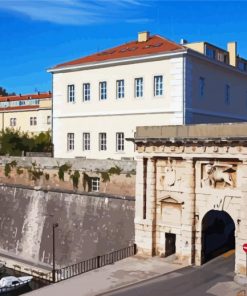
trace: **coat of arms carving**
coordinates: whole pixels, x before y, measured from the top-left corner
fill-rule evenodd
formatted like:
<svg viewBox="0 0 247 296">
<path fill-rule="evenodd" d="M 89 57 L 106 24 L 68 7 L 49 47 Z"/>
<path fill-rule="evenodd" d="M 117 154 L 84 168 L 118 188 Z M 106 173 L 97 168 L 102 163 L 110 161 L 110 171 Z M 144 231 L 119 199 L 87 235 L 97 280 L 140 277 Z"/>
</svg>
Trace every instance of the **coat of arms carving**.
<svg viewBox="0 0 247 296">
<path fill-rule="evenodd" d="M 174 167 L 173 166 L 175 163 L 175 161 L 170 161 L 172 160 L 168 159 L 168 165 L 164 168 L 164 172 L 162 178 L 162 183 L 165 185 L 170 187 L 175 185 L 176 179 L 176 171 Z"/>
</svg>

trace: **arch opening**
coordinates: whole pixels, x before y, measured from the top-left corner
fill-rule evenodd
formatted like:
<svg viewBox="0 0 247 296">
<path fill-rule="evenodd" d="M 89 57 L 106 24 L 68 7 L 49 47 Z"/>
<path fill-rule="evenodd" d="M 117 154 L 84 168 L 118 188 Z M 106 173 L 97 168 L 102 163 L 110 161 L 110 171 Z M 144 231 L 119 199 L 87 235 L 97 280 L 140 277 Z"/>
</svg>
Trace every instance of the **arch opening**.
<svg viewBox="0 0 247 296">
<path fill-rule="evenodd" d="M 202 263 L 205 263 L 210 260 L 230 250 L 235 249 L 235 224 L 233 220 L 229 214 L 224 211 L 212 210 L 207 212 L 203 218 L 202 223 Z"/>
</svg>

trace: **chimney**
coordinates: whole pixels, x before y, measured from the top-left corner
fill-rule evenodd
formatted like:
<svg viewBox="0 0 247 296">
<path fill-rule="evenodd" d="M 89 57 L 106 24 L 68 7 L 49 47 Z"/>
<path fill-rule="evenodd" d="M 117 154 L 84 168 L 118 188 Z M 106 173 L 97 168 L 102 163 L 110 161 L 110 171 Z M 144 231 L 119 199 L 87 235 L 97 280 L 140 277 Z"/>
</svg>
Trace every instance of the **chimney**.
<svg viewBox="0 0 247 296">
<path fill-rule="evenodd" d="M 180 44 L 183 45 L 187 44 L 189 42 L 187 40 L 182 38 L 180 41 Z"/>
<path fill-rule="evenodd" d="M 138 35 L 138 42 L 144 42 L 148 41 L 150 33 L 147 31 L 143 31 L 145 32 L 139 32 Z"/>
<path fill-rule="evenodd" d="M 236 67 L 237 61 L 237 42 L 228 42 L 227 45 L 227 50 L 229 53 L 229 64 L 235 67 Z"/>
</svg>

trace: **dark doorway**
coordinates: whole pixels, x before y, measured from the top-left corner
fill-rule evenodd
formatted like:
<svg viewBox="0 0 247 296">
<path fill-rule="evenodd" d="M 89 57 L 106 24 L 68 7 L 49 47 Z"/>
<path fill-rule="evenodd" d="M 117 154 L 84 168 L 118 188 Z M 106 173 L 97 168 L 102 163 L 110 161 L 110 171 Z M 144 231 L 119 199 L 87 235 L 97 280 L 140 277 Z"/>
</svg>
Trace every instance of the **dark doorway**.
<svg viewBox="0 0 247 296">
<path fill-rule="evenodd" d="M 202 221 L 202 264 L 216 257 L 225 252 L 230 250 L 235 249 L 235 236 L 234 234 L 235 230 L 235 226 L 234 222 L 229 214 L 223 211 L 210 210 L 204 217 Z"/>
<path fill-rule="evenodd" d="M 165 233 L 165 257 L 169 256 L 173 254 L 175 254 L 176 250 L 176 235 L 172 233 Z"/>
</svg>

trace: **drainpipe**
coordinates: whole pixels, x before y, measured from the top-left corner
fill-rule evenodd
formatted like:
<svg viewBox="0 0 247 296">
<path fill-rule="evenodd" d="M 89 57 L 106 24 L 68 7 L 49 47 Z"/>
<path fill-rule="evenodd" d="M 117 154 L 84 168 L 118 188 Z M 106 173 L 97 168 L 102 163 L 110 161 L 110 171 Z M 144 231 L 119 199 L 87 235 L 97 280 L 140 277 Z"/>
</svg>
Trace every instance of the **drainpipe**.
<svg viewBox="0 0 247 296">
<path fill-rule="evenodd" d="M 192 224 L 192 258 L 191 262 L 194 266 L 195 265 L 196 249 L 196 225 L 197 221 L 196 208 L 196 194 L 195 190 L 196 184 L 196 162 L 192 157 L 193 173 L 193 207 Z"/>
<path fill-rule="evenodd" d="M 186 71 L 186 57 L 187 59 L 186 55 L 183 55 L 183 107 L 182 105 L 183 111 L 183 125 L 187 124 L 186 123 L 186 112 L 185 114 L 186 110 L 186 78 L 187 80 Z"/>
</svg>

